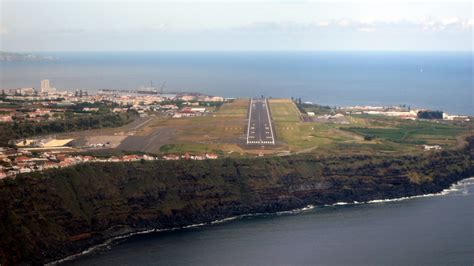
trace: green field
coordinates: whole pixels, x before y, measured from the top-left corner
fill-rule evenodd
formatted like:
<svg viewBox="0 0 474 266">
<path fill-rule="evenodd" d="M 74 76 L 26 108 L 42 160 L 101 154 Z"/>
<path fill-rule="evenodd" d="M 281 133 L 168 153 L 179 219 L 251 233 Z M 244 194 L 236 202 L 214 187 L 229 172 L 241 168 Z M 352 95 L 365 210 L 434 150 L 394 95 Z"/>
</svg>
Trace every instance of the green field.
<svg viewBox="0 0 474 266">
<path fill-rule="evenodd" d="M 409 153 L 423 150 L 422 144 L 435 145 L 440 145 L 446 148 L 458 145 L 462 135 L 468 135 L 473 129 L 473 123 L 462 123 L 427 121 L 415 121 L 383 116 L 363 115 L 346 116 L 346 120 L 350 124 L 344 124 L 312 122 L 300 122 L 299 113 L 294 103 L 288 99 L 273 99 L 269 101 L 278 142 L 285 144 L 290 152 L 306 152 L 327 154 L 328 153 L 371 152 L 394 152 Z M 329 109 L 316 106 L 303 106 L 306 111 L 316 111 L 320 114 L 333 112 Z"/>
<path fill-rule="evenodd" d="M 246 118 L 248 112 L 249 106 L 249 99 L 236 99 L 231 102 L 227 103 L 226 103 L 219 107 L 216 112 L 215 115 L 219 117 L 229 117 Z"/>
<path fill-rule="evenodd" d="M 299 116 L 299 112 L 297 108 L 293 102 L 289 99 L 270 99 L 269 101 L 270 109 L 273 121 L 278 122 L 298 122 L 300 121 Z"/>
<path fill-rule="evenodd" d="M 173 153 L 182 154 L 187 152 L 192 153 L 198 153 L 211 152 L 216 153 L 220 151 L 218 150 L 217 150 L 209 145 L 203 144 L 166 144 L 166 145 L 161 146 L 160 151 L 166 153 Z"/>
<path fill-rule="evenodd" d="M 401 123 L 392 127 L 353 127 L 345 128 L 345 130 L 358 134 L 362 136 L 372 138 L 389 141 L 401 144 L 417 145 L 424 144 L 428 144 L 449 145 L 456 141 L 456 136 L 465 133 L 470 129 L 466 126 L 463 127 L 449 124 L 438 124 L 433 122 L 415 121 Z"/>
<path fill-rule="evenodd" d="M 355 140 L 350 134 L 345 134 L 337 129 L 329 125 L 318 123 L 291 123 L 277 122 L 276 125 L 278 139 L 283 141 L 287 144 L 290 151 L 299 151 L 307 149 L 314 149 L 319 148 L 322 146 L 329 145 L 335 142 L 342 142 Z"/>
</svg>

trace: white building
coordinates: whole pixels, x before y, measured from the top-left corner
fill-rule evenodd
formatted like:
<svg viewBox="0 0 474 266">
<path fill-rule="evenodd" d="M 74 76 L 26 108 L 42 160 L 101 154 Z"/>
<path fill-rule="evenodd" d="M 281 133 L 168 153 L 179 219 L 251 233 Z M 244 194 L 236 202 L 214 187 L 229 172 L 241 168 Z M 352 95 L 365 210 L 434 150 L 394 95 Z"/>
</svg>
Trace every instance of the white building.
<svg viewBox="0 0 474 266">
<path fill-rule="evenodd" d="M 50 83 L 49 80 L 45 79 L 43 80 L 41 80 L 41 84 L 40 91 L 42 94 L 46 94 L 55 92 L 57 90 L 54 88 L 50 87 Z"/>
<path fill-rule="evenodd" d="M 198 108 L 191 108 L 189 109 L 193 112 L 197 112 L 202 113 L 206 112 L 206 108 L 202 108 L 200 107 Z"/>
</svg>

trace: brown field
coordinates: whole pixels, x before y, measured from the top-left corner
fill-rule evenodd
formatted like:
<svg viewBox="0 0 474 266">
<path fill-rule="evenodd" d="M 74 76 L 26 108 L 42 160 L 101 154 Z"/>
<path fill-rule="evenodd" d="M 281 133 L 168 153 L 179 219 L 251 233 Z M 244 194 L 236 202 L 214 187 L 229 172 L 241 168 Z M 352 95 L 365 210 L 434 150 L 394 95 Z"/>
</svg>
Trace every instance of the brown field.
<svg viewBox="0 0 474 266">
<path fill-rule="evenodd" d="M 242 149 L 238 146 L 245 138 L 246 119 L 249 99 L 237 99 L 232 102 L 224 104 L 214 112 L 202 117 L 182 118 L 167 118 L 157 117 L 139 129 L 134 131 L 134 135 L 126 138 L 118 148 L 129 150 L 136 150 L 155 153 L 164 152 L 172 153 L 193 152 L 213 152 L 218 151 L 234 153 L 241 153 Z M 160 149 L 163 145 L 167 145 L 164 149 Z"/>
</svg>

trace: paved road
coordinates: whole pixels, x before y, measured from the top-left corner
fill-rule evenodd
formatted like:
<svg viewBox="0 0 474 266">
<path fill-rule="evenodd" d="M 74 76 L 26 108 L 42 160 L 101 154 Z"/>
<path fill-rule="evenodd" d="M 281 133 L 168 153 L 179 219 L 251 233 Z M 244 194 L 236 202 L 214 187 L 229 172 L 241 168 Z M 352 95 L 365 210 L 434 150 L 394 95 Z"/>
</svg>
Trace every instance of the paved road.
<svg viewBox="0 0 474 266">
<path fill-rule="evenodd" d="M 252 99 L 250 103 L 249 119 L 247 135 L 247 144 L 267 144 L 274 145 L 275 141 L 270 115 L 268 108 L 268 102 L 263 99 Z"/>
</svg>

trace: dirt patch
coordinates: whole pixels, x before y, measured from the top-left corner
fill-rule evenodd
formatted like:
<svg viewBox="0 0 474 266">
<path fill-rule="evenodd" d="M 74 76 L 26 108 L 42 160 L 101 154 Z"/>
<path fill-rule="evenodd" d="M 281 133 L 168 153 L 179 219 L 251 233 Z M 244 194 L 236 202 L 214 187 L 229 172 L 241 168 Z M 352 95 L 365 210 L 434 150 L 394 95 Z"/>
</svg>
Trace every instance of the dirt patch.
<svg viewBox="0 0 474 266">
<path fill-rule="evenodd" d="M 137 151 L 153 153 L 159 153 L 161 145 L 172 143 L 176 133 L 176 130 L 171 128 L 158 128 L 153 130 L 153 132 L 147 135 L 143 136 L 129 136 L 125 138 L 117 148 L 122 150 Z"/>
</svg>

